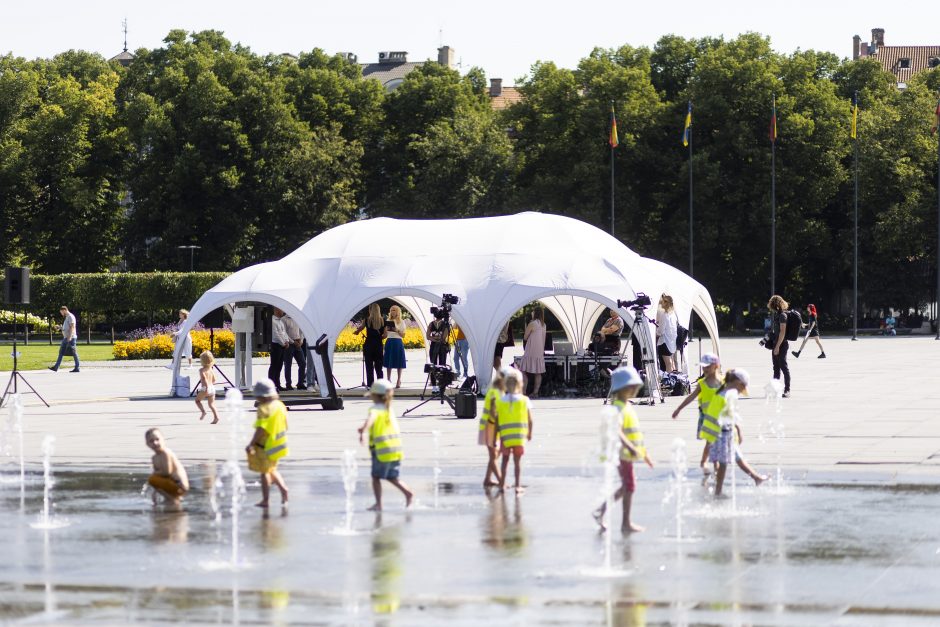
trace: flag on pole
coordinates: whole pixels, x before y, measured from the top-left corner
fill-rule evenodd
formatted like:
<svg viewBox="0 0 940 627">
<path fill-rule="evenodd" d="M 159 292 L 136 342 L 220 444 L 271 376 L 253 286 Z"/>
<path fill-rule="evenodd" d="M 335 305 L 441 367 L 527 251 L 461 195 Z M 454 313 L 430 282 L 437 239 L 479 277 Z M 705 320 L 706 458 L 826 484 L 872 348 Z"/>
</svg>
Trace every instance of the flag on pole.
<svg viewBox="0 0 940 627">
<path fill-rule="evenodd" d="M 689 101 L 687 114 L 685 120 L 685 124 L 682 138 L 683 146 L 688 146 L 690 137 L 692 121 L 692 106 L 691 101 Z"/>
<path fill-rule="evenodd" d="M 853 95 L 852 106 L 852 112 L 851 129 L 850 136 L 853 140 L 857 138 L 857 123 L 858 109 L 857 92 Z"/>
<path fill-rule="evenodd" d="M 940 97 L 938 97 L 937 105 L 935 111 L 935 124 L 932 129 L 932 133 L 936 133 L 940 124 Z"/>
<path fill-rule="evenodd" d="M 611 105 L 611 120 L 609 136 L 609 145 L 611 149 L 616 148 L 619 144 L 616 119 L 613 105 Z"/>
<path fill-rule="evenodd" d="M 776 114 L 775 97 L 773 101 L 772 111 L 772 115 L 770 120 L 769 133 L 770 142 L 775 143 L 777 136 L 777 118 Z"/>
</svg>

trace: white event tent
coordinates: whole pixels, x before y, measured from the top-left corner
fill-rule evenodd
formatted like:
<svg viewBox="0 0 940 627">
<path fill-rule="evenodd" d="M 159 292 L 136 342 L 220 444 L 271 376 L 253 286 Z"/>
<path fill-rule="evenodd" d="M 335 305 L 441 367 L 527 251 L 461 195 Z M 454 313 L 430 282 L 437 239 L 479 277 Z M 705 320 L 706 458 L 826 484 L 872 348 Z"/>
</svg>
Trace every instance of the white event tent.
<svg viewBox="0 0 940 627">
<path fill-rule="evenodd" d="M 497 336 L 508 319 L 524 305 L 540 300 L 560 321 L 568 338 L 578 347 L 586 346 L 596 321 L 606 308 L 617 308 L 617 300 L 633 300 L 640 291 L 649 295 L 654 303 L 647 314 L 654 317 L 657 299 L 665 292 L 673 297 L 679 319 L 686 327 L 693 309 L 702 320 L 717 353 L 718 335 L 713 303 L 706 289 L 692 278 L 661 262 L 639 256 L 614 237 L 586 223 L 559 215 L 526 212 L 507 216 L 449 220 L 404 220 L 381 218 L 353 222 L 325 231 L 279 261 L 258 264 L 236 272 L 206 292 L 193 306 L 183 332 L 188 332 L 200 319 L 219 306 L 259 301 L 282 309 L 297 322 L 310 342 L 325 333 L 332 347 L 336 337 L 354 314 L 373 302 L 387 297 L 400 303 L 425 330 L 430 318 L 428 308 L 448 292 L 460 298 L 451 315 L 468 337 L 474 369 L 482 386 L 489 381 Z M 174 373 L 179 373 L 181 343 L 174 356 Z"/>
</svg>

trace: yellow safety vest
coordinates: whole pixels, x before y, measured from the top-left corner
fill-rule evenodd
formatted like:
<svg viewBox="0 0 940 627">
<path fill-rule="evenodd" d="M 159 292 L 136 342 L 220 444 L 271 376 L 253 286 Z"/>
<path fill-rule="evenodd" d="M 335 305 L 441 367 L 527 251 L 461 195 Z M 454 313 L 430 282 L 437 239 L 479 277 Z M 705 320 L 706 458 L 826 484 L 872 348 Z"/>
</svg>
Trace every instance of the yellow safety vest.
<svg viewBox="0 0 940 627">
<path fill-rule="evenodd" d="M 719 380 L 718 387 L 713 388 L 706 384 L 706 377 L 704 375 L 698 379 L 699 392 L 697 398 L 700 412 L 704 413 L 705 409 L 717 393 L 723 384 L 723 380 Z"/>
<path fill-rule="evenodd" d="M 525 401 L 526 397 L 522 396 L 510 403 L 504 396 L 498 398 L 496 403 L 497 415 L 497 423 L 502 447 L 524 446 L 528 432 L 528 405 Z"/>
<path fill-rule="evenodd" d="M 497 388 L 490 388 L 487 392 L 484 399 L 484 406 L 479 423 L 479 431 L 485 431 L 487 425 L 496 421 L 490 410 L 490 404 L 493 399 L 499 400 L 500 392 Z"/>
<path fill-rule="evenodd" d="M 378 460 L 383 463 L 388 462 L 399 461 L 403 460 L 403 454 L 398 423 L 394 413 L 387 409 L 379 409 L 371 408 L 370 412 L 372 420 L 372 425 L 370 431 L 370 446 L 374 451 Z"/>
<path fill-rule="evenodd" d="M 621 429 L 625 437 L 637 450 L 638 455 L 635 455 L 626 447 L 622 445 L 620 458 L 624 461 L 642 461 L 646 455 L 646 451 L 642 432 L 640 430 L 639 420 L 633 408 L 627 403 L 615 400 L 613 404 L 620 410 L 622 419 Z"/>
<path fill-rule="evenodd" d="M 702 425 L 699 434 L 699 438 L 711 443 L 715 442 L 720 434 L 721 428 L 719 421 L 719 417 L 726 404 L 725 397 L 716 392 L 710 401 L 703 411 L 703 416 Z"/>
<path fill-rule="evenodd" d="M 289 451 L 287 444 L 287 408 L 280 400 L 273 400 L 257 407 L 257 417 L 254 427 L 263 429 L 267 435 L 264 445 L 265 454 L 269 460 L 275 461 L 288 455 Z"/>
</svg>

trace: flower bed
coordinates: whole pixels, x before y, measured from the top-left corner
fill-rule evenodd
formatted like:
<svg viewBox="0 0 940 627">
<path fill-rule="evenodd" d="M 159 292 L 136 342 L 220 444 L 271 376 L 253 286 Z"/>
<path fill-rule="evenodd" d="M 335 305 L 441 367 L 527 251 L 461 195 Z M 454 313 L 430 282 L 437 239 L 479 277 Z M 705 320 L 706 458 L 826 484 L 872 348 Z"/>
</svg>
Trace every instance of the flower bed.
<svg viewBox="0 0 940 627">
<path fill-rule="evenodd" d="M 356 325 L 348 324 L 340 333 L 336 341 L 335 348 L 335 352 L 350 352 L 361 351 L 365 340 L 365 333 L 359 334 L 355 334 Z M 405 348 L 424 348 L 425 344 L 424 340 L 424 336 L 419 327 L 409 321 L 405 321 L 407 326 L 403 341 Z"/>
<path fill-rule="evenodd" d="M 38 333 L 43 332 L 48 333 L 49 329 L 49 324 L 47 320 L 31 314 L 25 314 L 25 321 L 32 326 L 32 333 Z M 14 311 L 0 310 L 0 323 L 7 324 L 12 324 L 14 321 Z M 15 312 L 16 324 L 21 325 L 24 323 L 24 316 L 23 312 Z M 56 324 L 54 330 L 60 328 Z"/>
</svg>

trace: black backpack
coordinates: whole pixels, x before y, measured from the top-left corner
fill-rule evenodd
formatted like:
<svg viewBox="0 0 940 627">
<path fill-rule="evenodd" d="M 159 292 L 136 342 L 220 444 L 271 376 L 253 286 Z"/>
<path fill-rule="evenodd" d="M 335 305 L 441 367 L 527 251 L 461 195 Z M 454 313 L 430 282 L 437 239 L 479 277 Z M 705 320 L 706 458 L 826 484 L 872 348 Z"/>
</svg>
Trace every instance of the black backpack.
<svg viewBox="0 0 940 627">
<path fill-rule="evenodd" d="M 785 339 L 788 341 L 796 341 L 799 337 L 803 322 L 802 318 L 799 312 L 791 309 L 785 312 L 787 316 L 786 325 L 786 332 Z"/>
<path fill-rule="evenodd" d="M 476 376 L 467 377 L 461 385 L 459 389 L 472 392 L 474 394 L 478 394 L 479 392 Z"/>
<path fill-rule="evenodd" d="M 676 349 L 677 351 L 682 350 L 684 346 L 688 343 L 689 333 L 688 329 L 687 329 L 677 322 L 677 330 Z"/>
</svg>

